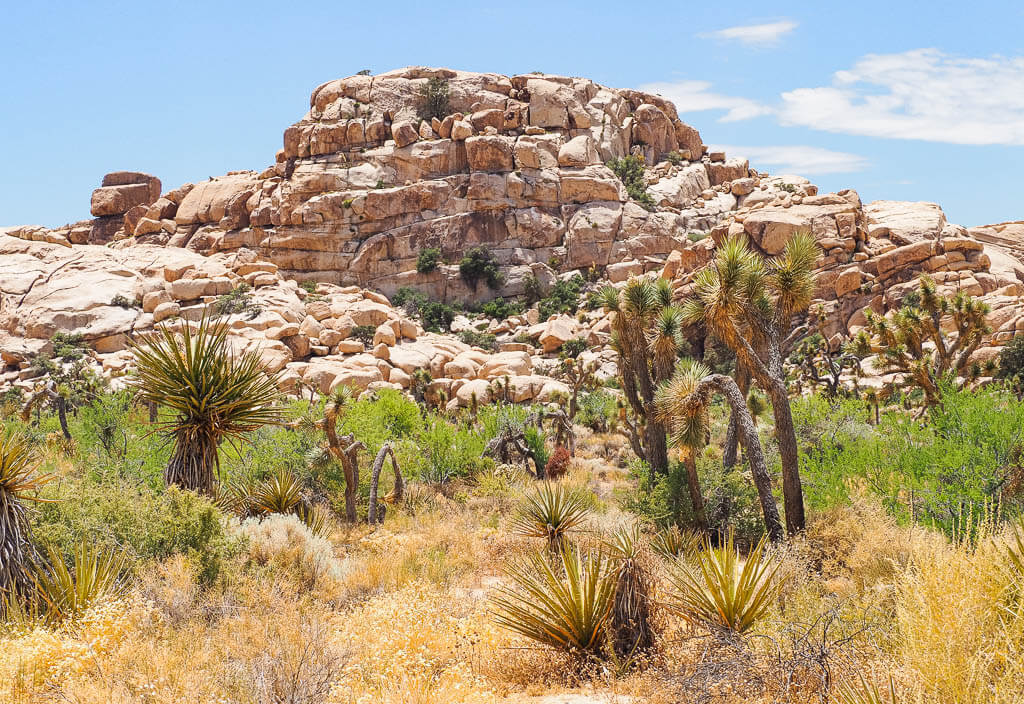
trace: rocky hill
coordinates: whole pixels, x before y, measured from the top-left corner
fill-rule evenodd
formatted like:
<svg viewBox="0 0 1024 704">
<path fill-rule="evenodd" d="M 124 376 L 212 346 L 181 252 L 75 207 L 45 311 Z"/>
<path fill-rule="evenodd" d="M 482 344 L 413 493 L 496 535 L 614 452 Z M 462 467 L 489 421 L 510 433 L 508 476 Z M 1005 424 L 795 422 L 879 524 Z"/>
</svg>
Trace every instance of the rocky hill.
<svg viewBox="0 0 1024 704">
<path fill-rule="evenodd" d="M 270 368 L 281 369 L 290 388 L 408 386 L 416 368 L 431 371 L 433 390 L 462 405 L 487 394 L 490 380 L 510 375 L 521 399 L 547 396 L 561 386 L 543 374 L 546 358 L 568 338 L 586 337 L 604 373 L 612 373 L 607 320 L 597 313 L 540 320 L 536 310 L 486 327 L 498 336 L 499 353 L 486 353 L 445 335 L 427 334 L 385 298 L 409 285 L 435 300 L 466 303 L 523 294 L 534 281 L 543 290 L 579 270 L 617 282 L 650 272 L 673 278 L 680 296 L 725 235 L 743 232 L 765 254 L 779 253 L 791 232 L 811 230 L 823 249 L 817 296 L 827 315 L 822 333 L 834 344 L 863 324 L 866 310 L 882 313 L 897 306 L 920 272 L 929 272 L 945 291 L 963 290 L 990 303 L 993 333 L 978 357 L 990 357 L 1024 325 L 1020 297 L 1024 280 L 1024 225 L 1015 222 L 969 229 L 949 223 L 936 204 L 881 201 L 863 204 L 854 190 L 823 194 L 805 178 L 758 173 L 743 159 L 707 151 L 696 129 L 680 121 L 674 105 L 656 95 L 604 87 L 586 79 L 538 74 L 508 76 L 416 67 L 331 81 L 314 89 L 307 114 L 284 132 L 283 147 L 264 171 L 241 171 L 164 192 L 159 178 L 134 172 L 111 172 L 91 196 L 92 219 L 55 229 L 31 226 L 0 228 L 0 386 L 32 384 L 28 361 L 58 332 L 82 333 L 105 372 L 116 376 L 129 364 L 128 337 L 172 317 L 198 318 L 207 304 L 247 283 L 253 290 L 253 316 L 239 316 L 232 326 L 237 346 L 259 346 Z M 496 258 L 505 277 L 500 287 L 472 286 L 459 275 L 458 259 L 475 245 L 484 245 Z M 643 156 L 642 184 L 629 190 L 607 163 L 629 156 Z M 425 248 L 439 248 L 444 262 L 431 271 L 417 272 L 417 257 Z M 376 332 L 366 344 L 351 337 L 355 328 L 370 325 Z"/>
</svg>

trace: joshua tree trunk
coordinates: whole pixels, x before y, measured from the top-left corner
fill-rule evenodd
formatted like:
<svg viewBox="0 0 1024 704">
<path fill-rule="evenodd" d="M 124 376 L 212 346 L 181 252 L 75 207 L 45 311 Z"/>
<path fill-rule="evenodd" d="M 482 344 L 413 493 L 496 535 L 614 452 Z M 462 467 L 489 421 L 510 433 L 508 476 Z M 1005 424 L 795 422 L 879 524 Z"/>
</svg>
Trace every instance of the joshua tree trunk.
<svg viewBox="0 0 1024 704">
<path fill-rule="evenodd" d="M 69 441 L 73 438 L 69 430 L 67 418 L 67 402 L 62 396 L 54 394 L 54 403 L 56 407 L 59 422 L 64 438 Z"/>
<path fill-rule="evenodd" d="M 794 536 L 805 528 L 805 519 L 802 488 L 798 467 L 799 459 L 794 425 L 785 382 L 773 379 L 766 389 L 771 401 L 775 425 L 775 434 L 779 446 L 782 469 L 783 488 L 787 533 Z"/>
<path fill-rule="evenodd" d="M 329 411 L 323 420 L 318 423 L 324 429 L 328 439 L 329 452 L 341 463 L 346 483 L 345 491 L 346 521 L 353 522 L 357 521 L 356 500 L 356 494 L 359 480 L 358 451 L 365 448 L 364 443 L 354 441 L 354 436 L 350 435 L 339 437 L 336 432 L 337 415 Z"/>
<path fill-rule="evenodd" d="M 175 484 L 183 488 L 209 496 L 215 495 L 215 481 L 218 465 L 217 440 L 210 435 L 193 433 L 191 428 L 186 427 L 177 434 L 173 451 L 164 473 L 164 479 L 167 484 Z"/>
<path fill-rule="evenodd" d="M 404 483 L 391 443 L 387 441 L 381 448 L 376 457 L 372 468 L 369 499 L 368 516 L 368 522 L 372 525 L 378 522 L 377 510 L 379 477 L 386 458 L 390 456 L 395 478 L 394 483 L 393 497 L 395 501 L 400 501 L 404 490 Z M 383 522 L 383 513 L 381 511 L 380 522 Z"/>
<path fill-rule="evenodd" d="M 736 418 L 731 414 L 727 431 L 723 456 L 723 464 L 725 468 L 731 468 L 737 463 L 738 455 L 739 439 Z M 741 364 L 737 361 L 737 365 L 735 377 L 737 385 L 744 398 L 746 398 L 749 391 L 750 379 L 750 375 Z"/>
<path fill-rule="evenodd" d="M 701 489 L 696 464 L 694 450 L 690 449 L 684 461 L 687 473 L 688 487 L 692 506 L 696 522 L 700 531 L 706 533 L 708 530 L 708 526 L 704 498 Z"/>
<path fill-rule="evenodd" d="M 737 432 L 751 470 L 752 477 L 759 496 L 766 526 L 770 539 L 775 542 L 781 541 L 784 536 L 782 525 L 771 489 L 771 481 L 762 447 L 745 399 L 734 380 L 727 375 L 715 374 L 703 379 L 701 384 L 708 384 L 724 395 L 737 422 Z"/>
</svg>

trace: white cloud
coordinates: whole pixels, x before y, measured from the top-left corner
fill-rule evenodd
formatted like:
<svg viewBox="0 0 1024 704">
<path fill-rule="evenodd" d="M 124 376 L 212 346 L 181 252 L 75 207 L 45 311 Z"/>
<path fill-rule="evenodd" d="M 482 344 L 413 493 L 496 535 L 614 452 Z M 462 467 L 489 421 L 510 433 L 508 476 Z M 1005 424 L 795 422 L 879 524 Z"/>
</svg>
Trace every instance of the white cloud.
<svg viewBox="0 0 1024 704">
<path fill-rule="evenodd" d="M 920 140 L 969 145 L 1024 145 L 1024 57 L 967 58 L 950 55 L 936 49 L 918 49 L 896 54 L 864 56 L 849 70 L 835 72 L 831 86 L 803 88 L 783 93 L 779 117 L 781 125 L 804 126 L 827 131 L 878 137 Z"/>
<path fill-rule="evenodd" d="M 711 82 L 692 80 L 684 80 L 675 82 L 650 83 L 639 86 L 639 90 L 659 95 L 673 102 L 679 113 L 713 110 L 723 110 L 727 113 L 718 121 L 729 122 L 744 120 L 773 112 L 770 107 L 751 99 L 719 94 L 710 91 Z"/>
<path fill-rule="evenodd" d="M 715 31 L 702 33 L 698 37 L 730 41 L 738 41 L 749 46 L 766 47 L 778 45 L 780 38 L 797 27 L 798 23 L 788 20 L 783 20 L 777 22 L 736 26 Z"/>
<path fill-rule="evenodd" d="M 749 159 L 753 168 L 770 167 L 773 173 L 789 173 L 803 176 L 860 171 L 868 166 L 868 160 L 855 154 L 802 145 L 758 146 L 714 145 L 709 148 L 718 151 L 725 151 L 728 157 L 740 156 Z"/>
</svg>

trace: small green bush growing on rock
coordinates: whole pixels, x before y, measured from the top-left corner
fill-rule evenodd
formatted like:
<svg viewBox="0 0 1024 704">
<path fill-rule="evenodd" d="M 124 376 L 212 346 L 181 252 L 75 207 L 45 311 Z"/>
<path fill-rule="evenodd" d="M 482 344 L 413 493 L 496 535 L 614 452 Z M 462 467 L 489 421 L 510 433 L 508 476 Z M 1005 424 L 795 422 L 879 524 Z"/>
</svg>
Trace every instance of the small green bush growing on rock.
<svg viewBox="0 0 1024 704">
<path fill-rule="evenodd" d="M 484 281 L 490 289 L 498 289 L 504 282 L 504 277 L 500 271 L 497 263 L 492 252 L 486 246 L 477 246 L 468 250 L 460 262 L 460 274 L 463 280 L 475 291 L 480 280 Z"/>
<path fill-rule="evenodd" d="M 638 155 L 628 155 L 622 158 L 610 160 L 607 165 L 625 185 L 629 197 L 646 209 L 651 210 L 656 205 L 653 199 L 647 191 L 644 179 L 645 163 L 643 157 Z"/>
<path fill-rule="evenodd" d="M 565 313 L 574 314 L 578 310 L 580 303 L 579 299 L 580 293 L 585 284 L 583 277 L 578 274 L 567 280 L 560 280 L 555 283 L 548 296 L 540 300 L 538 307 L 542 319 L 546 319 L 555 313 Z"/>
<path fill-rule="evenodd" d="M 429 121 L 433 118 L 442 119 L 450 113 L 449 90 L 449 81 L 439 77 L 430 78 L 421 88 L 419 95 L 419 107 L 418 114 L 421 119 Z"/>
<path fill-rule="evenodd" d="M 434 247 L 430 247 L 422 250 L 418 256 L 416 268 L 418 273 L 425 274 L 432 272 L 437 269 L 438 264 L 441 258 L 441 249 Z"/>
</svg>

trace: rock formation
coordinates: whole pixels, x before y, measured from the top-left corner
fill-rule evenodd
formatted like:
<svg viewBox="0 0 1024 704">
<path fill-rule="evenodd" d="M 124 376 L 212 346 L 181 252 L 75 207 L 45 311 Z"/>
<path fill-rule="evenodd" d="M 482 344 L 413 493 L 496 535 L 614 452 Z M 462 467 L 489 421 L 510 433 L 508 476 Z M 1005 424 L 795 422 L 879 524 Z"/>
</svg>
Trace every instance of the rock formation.
<svg viewBox="0 0 1024 704">
<path fill-rule="evenodd" d="M 408 285 L 437 300 L 466 303 L 522 293 L 533 280 L 543 289 L 578 270 L 591 270 L 614 282 L 651 272 L 673 279 L 680 296 L 725 236 L 743 233 L 762 253 L 777 254 L 794 231 L 810 229 L 823 249 L 816 303 L 827 313 L 822 334 L 835 345 L 863 324 L 866 310 L 882 313 L 897 307 L 920 273 L 930 273 L 945 292 L 961 289 L 991 304 L 993 335 L 978 356 L 991 356 L 1024 325 L 1020 303 L 1024 273 L 1024 225 L 1018 222 L 969 229 L 949 223 L 938 204 L 878 201 L 864 205 L 854 190 L 823 194 L 805 178 L 758 173 L 745 160 L 706 150 L 697 130 L 680 121 L 673 104 L 653 94 L 611 89 L 584 79 L 538 74 L 507 76 L 415 67 L 330 81 L 313 90 L 307 115 L 287 129 L 273 165 L 260 172 L 238 171 L 162 193 L 159 178 L 134 172 L 109 173 L 91 196 L 92 219 L 55 229 L 32 226 L 0 228 L 0 386 L 31 384 L 28 362 L 56 332 L 81 332 L 106 374 L 117 375 L 128 365 L 127 339 L 163 320 L 196 319 L 210 302 L 246 283 L 258 314 L 233 320 L 233 345 L 259 345 L 270 369 L 282 370 L 287 387 L 329 390 L 340 382 L 364 389 L 389 385 L 407 389 L 417 368 L 432 372 L 430 393 L 463 405 L 486 398 L 495 378 L 512 378 L 518 400 L 548 397 L 562 385 L 540 373 L 552 365 L 544 360 L 570 338 L 586 337 L 605 375 L 613 371 L 607 320 L 597 313 L 539 321 L 535 312 L 486 325 L 502 344 L 497 354 L 474 350 L 450 336 L 426 334 L 385 298 Z M 506 275 L 499 291 L 463 282 L 457 263 L 466 249 L 485 244 Z M 607 162 L 629 156 L 643 157 L 647 202 L 634 201 Z M 427 247 L 438 247 L 445 262 L 432 271 L 417 272 L 417 255 Z M 372 345 L 353 339 L 353 329 L 374 325 Z M 525 334 L 539 349 L 519 342 Z"/>
</svg>

